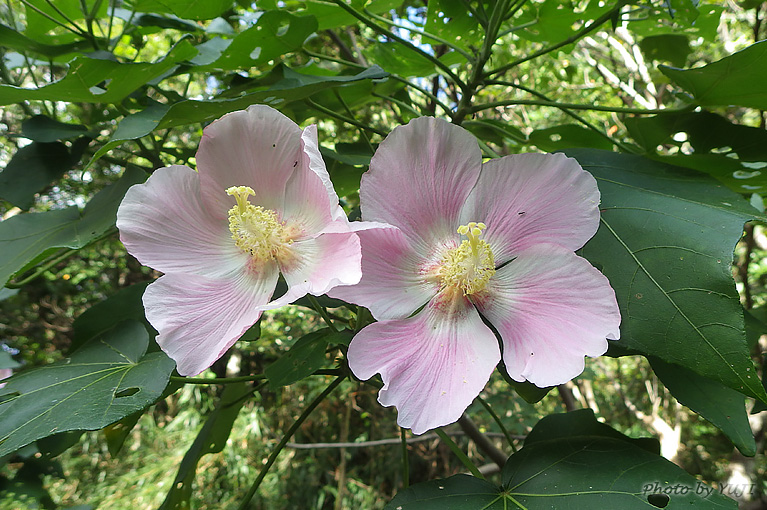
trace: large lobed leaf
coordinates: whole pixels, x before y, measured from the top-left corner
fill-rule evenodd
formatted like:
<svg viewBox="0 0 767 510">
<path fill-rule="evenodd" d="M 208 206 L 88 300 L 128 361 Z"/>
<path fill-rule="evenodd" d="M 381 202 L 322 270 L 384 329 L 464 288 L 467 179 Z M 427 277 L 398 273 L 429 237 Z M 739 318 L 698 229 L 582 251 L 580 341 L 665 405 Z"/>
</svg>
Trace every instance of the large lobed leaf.
<svg viewBox="0 0 767 510">
<path fill-rule="evenodd" d="M 91 340 L 69 358 L 53 364 L 21 372 L 10 378 L 0 392 L 0 458 L 36 440 L 61 432 L 73 430 L 96 430 L 104 427 L 151 404 L 163 393 L 175 364 L 162 352 L 145 353 L 150 342 L 146 330 L 140 323 L 126 322 L 107 333 Z"/>
<path fill-rule="evenodd" d="M 386 506 L 386 510 L 539 510 L 557 508 L 572 510 L 614 509 L 634 510 L 694 508 L 698 510 L 737 509 L 737 504 L 657 454 L 657 441 L 644 439 L 632 439 L 597 421 L 589 409 L 563 414 L 551 415 L 544 418 L 533 428 L 521 450 L 511 456 L 503 468 L 501 487 L 467 475 L 458 475 L 442 480 L 419 483 L 400 493 Z"/>
<path fill-rule="evenodd" d="M 715 380 L 748 396 L 767 401 L 767 395 L 756 374 L 746 341 L 743 314 L 730 269 L 735 245 L 741 236 L 743 223 L 759 215 L 744 199 L 705 175 L 659 163 L 637 156 L 583 149 L 567 151 L 596 177 L 601 193 L 601 225 L 596 235 L 583 249 L 583 255 L 604 272 L 615 290 L 622 316 L 620 347 L 684 367 L 699 375 Z"/>
</svg>

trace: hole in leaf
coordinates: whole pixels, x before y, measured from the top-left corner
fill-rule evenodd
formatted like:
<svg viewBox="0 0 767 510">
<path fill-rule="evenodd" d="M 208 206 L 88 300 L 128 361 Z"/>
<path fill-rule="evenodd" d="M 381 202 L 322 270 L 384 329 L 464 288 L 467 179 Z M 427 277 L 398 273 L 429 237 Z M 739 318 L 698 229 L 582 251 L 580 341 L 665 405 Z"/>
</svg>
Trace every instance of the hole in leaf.
<svg viewBox="0 0 767 510">
<path fill-rule="evenodd" d="M 137 387 L 131 387 L 115 392 L 115 398 L 119 398 L 131 396 L 139 392 L 141 390 Z"/>
<path fill-rule="evenodd" d="M 288 31 L 290 25 L 289 21 L 285 20 L 281 20 L 280 25 L 277 29 L 275 33 L 276 37 L 281 37 L 285 35 Z"/>
<path fill-rule="evenodd" d="M 260 55 L 262 50 L 261 47 L 256 47 L 249 55 L 251 59 L 256 60 L 258 59 Z"/>
<path fill-rule="evenodd" d="M 649 504 L 655 507 L 660 508 L 664 508 L 669 504 L 670 500 L 669 496 L 664 494 L 650 494 L 647 498 Z"/>
</svg>

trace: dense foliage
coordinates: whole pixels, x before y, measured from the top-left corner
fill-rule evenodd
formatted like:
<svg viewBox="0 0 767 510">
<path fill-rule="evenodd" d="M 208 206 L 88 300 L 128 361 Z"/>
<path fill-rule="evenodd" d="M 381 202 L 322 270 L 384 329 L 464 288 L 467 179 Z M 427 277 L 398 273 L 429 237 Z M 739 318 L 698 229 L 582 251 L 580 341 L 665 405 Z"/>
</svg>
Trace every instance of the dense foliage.
<svg viewBox="0 0 767 510">
<path fill-rule="evenodd" d="M 0 508 L 494 508 L 735 508 L 765 499 L 763 333 L 767 333 L 763 192 L 767 186 L 767 49 L 763 22 L 767 5 L 761 2 L 487 0 L 349 0 L 272 1 L 220 0 L 8 0 L 0 6 L 0 140 L 0 371 L 14 372 L 0 391 Z M 345 212 L 358 219 L 360 180 L 381 140 L 396 127 L 422 116 L 436 116 L 468 129 L 478 140 L 485 159 L 526 152 L 565 152 L 595 176 L 601 193 L 599 232 L 578 252 L 611 281 L 622 314 L 621 337 L 576 380 L 549 389 L 510 380 L 499 371 L 457 424 L 418 436 L 396 426 L 396 411 L 375 402 L 381 380 L 357 381 L 344 358 L 352 336 L 373 320 L 368 310 L 323 296 L 307 297 L 264 316 L 211 369 L 196 377 L 181 377 L 157 343 L 140 301 L 147 284 L 159 275 L 126 253 L 115 228 L 116 211 L 127 190 L 161 166 L 194 165 L 203 127 L 223 115 L 255 104 L 271 105 L 302 126 L 317 123 L 322 154 Z"/>
</svg>

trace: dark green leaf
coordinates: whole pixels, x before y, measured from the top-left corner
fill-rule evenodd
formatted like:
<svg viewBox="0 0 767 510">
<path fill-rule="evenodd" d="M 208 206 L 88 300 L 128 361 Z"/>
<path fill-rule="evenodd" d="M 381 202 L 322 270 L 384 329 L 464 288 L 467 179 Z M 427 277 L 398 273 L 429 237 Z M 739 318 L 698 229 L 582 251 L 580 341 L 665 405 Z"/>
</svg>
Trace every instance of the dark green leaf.
<svg viewBox="0 0 767 510">
<path fill-rule="evenodd" d="M 699 104 L 707 106 L 735 105 L 767 110 L 767 90 L 763 85 L 767 80 L 767 41 L 760 41 L 739 52 L 702 67 L 693 69 L 679 69 L 663 66 L 659 68 L 662 72 L 681 87 L 691 93 Z"/>
<path fill-rule="evenodd" d="M 121 289 L 107 299 L 96 304 L 85 311 L 73 321 L 73 332 L 72 349 L 76 349 L 89 340 L 113 328 L 117 323 L 127 320 L 142 322 L 150 332 L 152 327 L 146 322 L 142 298 L 148 283 L 139 283 L 134 285 Z"/>
<path fill-rule="evenodd" d="M 650 362 L 654 372 L 677 400 L 712 423 L 725 433 L 740 451 L 743 455 L 752 456 L 756 454 L 756 445 L 753 433 L 750 426 L 745 406 L 745 398 L 742 394 L 723 385 L 719 382 L 701 376 L 689 370 L 679 366 L 666 363 L 658 359 L 651 358 Z"/>
<path fill-rule="evenodd" d="M 596 235 L 583 249 L 583 255 L 603 271 L 615 290 L 622 316 L 620 343 L 623 347 L 685 367 L 702 376 L 713 379 L 748 396 L 767 401 L 767 395 L 755 374 L 745 337 L 742 310 L 730 269 L 735 245 L 741 236 L 744 222 L 760 215 L 748 202 L 705 175 L 651 161 L 641 157 L 586 149 L 567 151 L 596 177 L 601 193 L 601 225 Z"/>
<path fill-rule="evenodd" d="M 61 122 L 43 115 L 37 115 L 23 121 L 22 126 L 22 135 L 34 141 L 47 143 L 77 137 L 87 133 L 87 129 L 84 125 L 69 124 Z"/>
<path fill-rule="evenodd" d="M 459 474 L 443 480 L 434 480 L 416 484 L 401 492 L 386 506 L 384 510 L 506 510 L 520 507 L 510 506 L 513 502 L 495 485 L 483 480 L 467 475 Z"/>
<path fill-rule="evenodd" d="M 131 3 L 133 9 L 139 12 L 162 13 L 171 13 L 181 18 L 199 20 L 212 19 L 217 17 L 232 7 L 234 2 L 231 0 L 133 0 Z"/>
<path fill-rule="evenodd" d="M 230 434 L 233 424 L 248 396 L 252 391 L 247 383 L 236 383 L 234 384 L 227 384 L 216 408 L 211 412 L 202 428 L 182 460 L 173 484 L 160 510 L 188 509 L 190 499 L 192 495 L 192 486 L 199 460 L 208 453 L 218 453 L 223 449 Z"/>
<path fill-rule="evenodd" d="M 0 392 L 0 457 L 33 441 L 60 432 L 72 430 L 93 430 L 102 428 L 149 405 L 162 394 L 174 366 L 173 361 L 160 352 L 145 354 L 149 341 L 145 328 L 140 323 L 126 322 L 108 333 L 89 342 L 69 358 L 51 365 L 33 369 L 14 375 Z M 129 395 L 127 391 L 134 388 L 138 390 Z"/>
<path fill-rule="evenodd" d="M 542 129 L 534 130 L 529 136 L 529 142 L 535 145 L 540 149 L 547 152 L 551 152 L 568 148 L 577 147 L 611 150 L 613 146 L 609 139 L 596 132 L 579 125 L 571 124 L 566 124 Z"/>
<path fill-rule="evenodd" d="M 654 159 L 694 169 L 711 175 L 734 191 L 741 193 L 750 193 L 767 189 L 767 132 L 761 129 L 734 124 L 719 115 L 705 112 L 672 113 L 643 118 L 631 118 L 626 120 L 627 128 L 636 141 L 653 155 L 659 145 L 680 147 L 676 155 L 670 156 L 652 155 Z"/>
<path fill-rule="evenodd" d="M 680 67 L 685 65 L 688 56 L 692 50 L 690 46 L 688 36 L 679 34 L 660 34 L 662 35 L 651 36 L 643 38 L 640 42 L 640 47 L 647 60 L 656 60 L 669 62 L 673 66 Z"/>
<path fill-rule="evenodd" d="M 655 508 L 648 501 L 648 496 L 672 488 L 666 508 L 672 510 L 683 508 L 708 509 L 737 509 L 737 503 L 700 482 L 677 466 L 647 449 L 648 443 L 626 437 L 608 426 L 597 422 L 591 410 L 584 410 L 544 417 L 530 434 L 523 448 L 509 459 L 502 472 L 503 484 L 507 494 L 522 508 L 533 510 L 548 508 L 567 508 L 572 510 L 606 508 L 626 510 Z"/>
<path fill-rule="evenodd" d="M 328 328 L 324 328 L 306 335 L 297 340 L 287 353 L 266 368 L 264 372 L 269 382 L 270 387 L 275 388 L 292 384 L 310 375 L 318 369 L 323 367 L 327 362 L 325 352 L 329 343 L 339 343 L 340 336 L 348 336 L 348 332 L 335 332 Z"/>
<path fill-rule="evenodd" d="M 139 411 L 123 418 L 116 422 L 109 425 L 103 429 L 104 435 L 109 453 L 113 458 L 118 455 L 125 441 L 143 414 L 143 411 Z"/>
<path fill-rule="evenodd" d="M 545 417 L 534 427 L 521 450 L 510 457 L 502 470 L 502 487 L 467 475 L 458 475 L 445 479 L 416 484 L 401 492 L 386 506 L 386 510 L 505 510 L 514 509 L 537 510 L 551 509 L 586 510 L 602 509 L 645 510 L 662 507 L 672 510 L 691 508 L 703 510 L 737 510 L 737 504 L 652 451 L 657 449 L 657 441 L 632 439 L 597 421 L 590 409 Z"/>
<path fill-rule="evenodd" d="M 0 197 L 23 209 L 28 209 L 34 204 L 35 194 L 45 188 L 52 182 L 59 179 L 67 170 L 71 169 L 73 162 L 71 161 L 68 147 L 60 142 L 42 143 L 34 142 L 17 150 L 9 163 L 0 173 Z"/>
<path fill-rule="evenodd" d="M 154 63 L 120 63 L 110 60 L 87 57 L 77 57 L 71 62 L 66 76 L 57 82 L 35 89 L 28 89 L 4 84 L 0 85 L 0 105 L 6 105 L 29 100 L 44 100 L 95 103 L 116 103 L 140 87 L 151 81 L 161 77 L 174 68 L 179 62 L 190 59 L 198 53 L 188 40 L 182 40 L 171 49 L 162 60 Z"/>
<path fill-rule="evenodd" d="M 114 225 L 118 206 L 128 188 L 132 185 L 141 182 L 146 178 L 144 172 L 135 167 L 129 167 L 120 179 L 94 196 L 81 213 L 77 207 L 49 211 L 42 213 L 29 213 L 16 215 L 0 223 L 0 283 L 5 284 L 10 277 L 43 252 L 51 253 L 50 249 L 64 247 L 76 249 L 81 248 L 105 232 Z"/>
</svg>

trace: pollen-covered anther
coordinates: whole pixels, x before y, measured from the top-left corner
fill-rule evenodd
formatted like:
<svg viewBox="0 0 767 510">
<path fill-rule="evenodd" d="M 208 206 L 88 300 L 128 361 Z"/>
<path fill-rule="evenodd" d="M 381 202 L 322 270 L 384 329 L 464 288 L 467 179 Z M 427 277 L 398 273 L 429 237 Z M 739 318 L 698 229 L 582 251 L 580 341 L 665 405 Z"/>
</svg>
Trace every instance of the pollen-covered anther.
<svg viewBox="0 0 767 510">
<path fill-rule="evenodd" d="M 488 282 L 495 272 L 494 256 L 489 244 L 478 238 L 487 227 L 484 223 L 471 222 L 466 225 L 462 225 L 457 229 L 458 233 L 466 237 L 458 247 L 449 250 L 442 258 L 437 273 L 441 281 L 441 288 L 456 291 L 460 291 L 465 295 L 470 295 L 484 290 Z"/>
<path fill-rule="evenodd" d="M 235 197 L 237 203 L 228 211 L 229 229 L 237 247 L 250 254 L 254 263 L 264 263 L 275 259 L 279 262 L 284 262 L 290 255 L 289 247 L 293 242 L 290 228 L 280 221 L 276 212 L 259 206 L 255 206 L 248 201 L 248 197 L 255 194 L 252 188 L 245 186 L 234 186 L 226 189 L 227 194 Z"/>
</svg>

